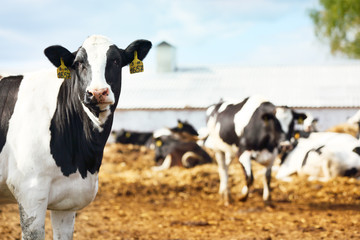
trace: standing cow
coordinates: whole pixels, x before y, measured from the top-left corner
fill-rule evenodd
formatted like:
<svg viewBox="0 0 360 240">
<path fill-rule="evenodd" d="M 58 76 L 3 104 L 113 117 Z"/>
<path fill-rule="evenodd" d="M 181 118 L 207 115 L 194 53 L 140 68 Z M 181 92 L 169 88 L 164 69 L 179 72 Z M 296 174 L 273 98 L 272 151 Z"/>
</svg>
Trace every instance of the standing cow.
<svg viewBox="0 0 360 240">
<path fill-rule="evenodd" d="M 307 115 L 295 113 L 292 109 L 284 107 L 277 107 L 273 104 L 260 96 L 252 96 L 239 103 L 221 102 L 208 108 L 207 113 L 207 125 L 209 133 L 206 143 L 207 146 L 215 150 L 215 157 L 218 164 L 218 168 L 220 179 L 220 185 L 219 192 L 226 205 L 229 203 L 230 194 L 228 184 L 228 168 L 233 158 L 237 156 L 244 170 L 246 178 L 246 184 L 242 189 L 242 200 L 246 200 L 249 192 L 249 188 L 253 181 L 253 174 L 251 168 L 251 160 L 253 159 L 266 167 L 264 182 L 263 200 L 267 203 L 271 201 L 270 192 L 271 168 L 278 153 L 278 149 L 281 143 L 286 143 L 284 146 L 288 145 L 294 130 L 295 119 L 305 119 Z"/>
<path fill-rule="evenodd" d="M 121 86 L 121 69 L 132 61 L 136 50 L 139 59 L 144 59 L 151 47 L 151 42 L 144 40 L 137 40 L 132 43 L 124 50 L 117 47 L 108 38 L 98 35 L 89 37 L 77 51 L 72 53 L 60 45 L 52 46 L 45 49 L 45 54 L 51 63 L 57 67 L 64 64 L 69 70 L 71 75 L 64 79 L 57 78 L 56 70 L 23 75 L 6 77 L 0 80 L 0 203 L 18 203 L 22 233 L 22 239 L 45 239 L 45 217 L 47 209 L 51 210 L 51 217 L 54 239 L 72 239 L 75 219 L 75 212 L 83 208 L 93 201 L 98 189 L 98 174 L 102 159 L 104 147 L 111 130 L 113 119 L 113 114 L 118 102 Z"/>
</svg>

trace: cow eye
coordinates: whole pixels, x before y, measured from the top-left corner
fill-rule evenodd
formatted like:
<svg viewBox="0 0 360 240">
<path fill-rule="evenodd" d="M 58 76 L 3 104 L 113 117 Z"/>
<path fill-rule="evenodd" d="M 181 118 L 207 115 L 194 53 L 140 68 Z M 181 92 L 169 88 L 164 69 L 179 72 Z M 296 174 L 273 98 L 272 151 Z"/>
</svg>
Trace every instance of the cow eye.
<svg viewBox="0 0 360 240">
<path fill-rule="evenodd" d="M 81 70 L 85 68 L 85 66 L 83 62 L 81 61 L 76 61 L 74 64 L 75 68 L 79 70 Z"/>
<path fill-rule="evenodd" d="M 120 63 L 119 59 L 113 59 L 112 61 L 114 65 L 115 65 L 119 66 L 120 64 Z"/>
</svg>

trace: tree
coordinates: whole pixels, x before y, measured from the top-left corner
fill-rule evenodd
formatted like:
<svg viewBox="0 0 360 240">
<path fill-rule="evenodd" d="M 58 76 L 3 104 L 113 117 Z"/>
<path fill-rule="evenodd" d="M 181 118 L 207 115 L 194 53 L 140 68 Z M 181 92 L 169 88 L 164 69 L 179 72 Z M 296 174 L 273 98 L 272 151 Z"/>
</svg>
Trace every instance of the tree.
<svg viewBox="0 0 360 240">
<path fill-rule="evenodd" d="M 332 54 L 338 53 L 342 53 L 351 58 L 360 58 L 360 0 L 319 0 L 322 9 L 311 9 L 309 14 L 315 25 L 315 33 L 318 38 L 322 40 L 329 41 Z"/>
</svg>

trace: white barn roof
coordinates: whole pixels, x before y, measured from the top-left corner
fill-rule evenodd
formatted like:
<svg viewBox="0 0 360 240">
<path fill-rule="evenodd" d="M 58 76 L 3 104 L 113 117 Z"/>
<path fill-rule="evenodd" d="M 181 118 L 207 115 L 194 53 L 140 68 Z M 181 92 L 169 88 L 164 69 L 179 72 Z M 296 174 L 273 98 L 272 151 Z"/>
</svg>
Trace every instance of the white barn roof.
<svg viewBox="0 0 360 240">
<path fill-rule="evenodd" d="M 228 99 L 241 100 L 251 95 L 258 94 L 263 95 L 277 105 L 285 105 L 293 107 L 325 108 L 332 107 L 340 108 L 347 107 L 360 107 L 360 64 L 359 65 L 280 67 L 213 67 L 159 74 L 153 73 L 145 73 L 129 75 L 124 68 L 122 91 L 118 108 L 123 109 L 171 109 L 194 108 L 205 108 L 221 99 Z"/>
</svg>

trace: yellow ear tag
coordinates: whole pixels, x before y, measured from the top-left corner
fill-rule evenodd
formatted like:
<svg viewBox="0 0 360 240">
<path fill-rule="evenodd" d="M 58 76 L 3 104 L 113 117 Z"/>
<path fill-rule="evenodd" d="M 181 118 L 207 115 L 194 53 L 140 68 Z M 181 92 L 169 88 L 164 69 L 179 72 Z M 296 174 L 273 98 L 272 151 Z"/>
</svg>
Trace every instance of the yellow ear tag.
<svg viewBox="0 0 360 240">
<path fill-rule="evenodd" d="M 179 122 L 178 124 L 178 128 L 181 129 L 183 128 L 183 124 Z"/>
<path fill-rule="evenodd" d="M 156 142 L 156 146 L 159 147 L 163 146 L 162 145 L 162 141 L 161 140 L 157 140 Z"/>
<path fill-rule="evenodd" d="M 134 59 L 130 64 L 130 73 L 132 74 L 142 72 L 144 71 L 143 63 L 142 61 L 138 59 L 137 55 L 137 51 L 134 51 Z"/>
<path fill-rule="evenodd" d="M 70 70 L 66 67 L 64 63 L 62 58 L 60 58 L 61 65 L 57 68 L 57 76 L 58 78 L 69 79 L 71 78 Z"/>
<path fill-rule="evenodd" d="M 296 140 L 300 138 L 300 133 L 296 132 L 298 133 L 295 133 L 294 137 Z"/>
<path fill-rule="evenodd" d="M 303 124 L 304 121 L 302 117 L 301 116 L 298 120 L 298 124 Z"/>
<path fill-rule="evenodd" d="M 130 132 L 126 132 L 125 136 L 126 138 L 130 138 L 131 134 Z"/>
</svg>

